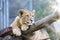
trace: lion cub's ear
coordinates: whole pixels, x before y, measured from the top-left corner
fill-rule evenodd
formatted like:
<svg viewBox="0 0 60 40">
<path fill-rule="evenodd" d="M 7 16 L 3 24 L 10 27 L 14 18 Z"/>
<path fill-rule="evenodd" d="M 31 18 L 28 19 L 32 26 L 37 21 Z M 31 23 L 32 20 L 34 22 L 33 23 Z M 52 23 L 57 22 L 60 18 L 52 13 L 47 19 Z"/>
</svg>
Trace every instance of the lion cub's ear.
<svg viewBox="0 0 60 40">
<path fill-rule="evenodd" d="M 32 10 L 32 15 L 36 14 L 35 13 L 35 10 Z"/>
<path fill-rule="evenodd" d="M 19 16 L 22 17 L 24 11 L 23 10 L 19 10 L 18 13 Z"/>
<path fill-rule="evenodd" d="M 35 13 L 35 10 L 32 10 L 33 13 Z"/>
</svg>

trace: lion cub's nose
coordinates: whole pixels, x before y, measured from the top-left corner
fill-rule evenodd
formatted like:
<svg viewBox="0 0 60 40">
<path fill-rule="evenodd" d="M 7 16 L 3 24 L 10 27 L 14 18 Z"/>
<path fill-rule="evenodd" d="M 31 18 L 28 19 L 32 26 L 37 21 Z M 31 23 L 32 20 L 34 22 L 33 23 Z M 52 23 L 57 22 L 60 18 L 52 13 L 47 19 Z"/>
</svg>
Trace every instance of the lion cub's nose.
<svg viewBox="0 0 60 40">
<path fill-rule="evenodd" d="M 34 20 L 31 20 L 31 24 L 32 22 Z"/>
</svg>

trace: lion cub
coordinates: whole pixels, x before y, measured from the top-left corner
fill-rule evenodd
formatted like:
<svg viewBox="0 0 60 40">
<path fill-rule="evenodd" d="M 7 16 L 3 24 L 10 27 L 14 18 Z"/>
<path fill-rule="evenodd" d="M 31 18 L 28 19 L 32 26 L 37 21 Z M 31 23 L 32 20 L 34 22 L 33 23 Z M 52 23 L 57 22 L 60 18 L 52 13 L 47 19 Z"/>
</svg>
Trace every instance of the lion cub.
<svg viewBox="0 0 60 40">
<path fill-rule="evenodd" d="M 10 26 L 14 29 L 12 29 L 13 34 L 17 35 L 15 36 L 20 36 L 21 34 L 21 30 L 24 31 L 26 31 L 29 27 L 30 24 L 31 26 L 34 22 L 34 16 L 35 10 L 31 11 L 33 12 L 26 10 L 19 10 L 18 13 L 18 15 L 15 19 Z"/>
</svg>

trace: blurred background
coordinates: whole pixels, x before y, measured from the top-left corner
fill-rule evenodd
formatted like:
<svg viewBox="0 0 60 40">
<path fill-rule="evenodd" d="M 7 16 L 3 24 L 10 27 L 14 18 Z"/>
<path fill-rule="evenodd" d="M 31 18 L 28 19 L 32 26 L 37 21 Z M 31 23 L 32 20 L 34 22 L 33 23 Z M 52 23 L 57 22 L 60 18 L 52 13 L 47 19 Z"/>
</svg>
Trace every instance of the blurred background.
<svg viewBox="0 0 60 40">
<path fill-rule="evenodd" d="M 35 21 L 36 21 L 52 13 L 55 13 L 57 9 L 58 5 L 60 8 L 59 4 L 59 0 L 0 0 L 0 30 L 5 28 L 9 26 L 17 15 L 18 15 L 18 10 L 21 9 L 26 9 L 32 11 L 34 8 L 36 10 L 35 15 Z M 56 40 L 56 39 L 51 31 L 47 29 L 48 32 L 51 37 L 52 40 Z M 58 7 L 58 9 L 59 9 L 59 8 Z"/>
</svg>

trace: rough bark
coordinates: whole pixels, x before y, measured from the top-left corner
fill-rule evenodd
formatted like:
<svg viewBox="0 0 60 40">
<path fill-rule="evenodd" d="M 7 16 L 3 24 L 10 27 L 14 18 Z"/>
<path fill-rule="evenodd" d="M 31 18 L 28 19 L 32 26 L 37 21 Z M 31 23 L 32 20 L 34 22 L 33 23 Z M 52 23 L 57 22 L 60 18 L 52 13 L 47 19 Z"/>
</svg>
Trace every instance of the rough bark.
<svg viewBox="0 0 60 40">
<path fill-rule="evenodd" d="M 12 27 L 8 27 L 2 30 L 0 30 L 0 38 L 2 35 L 2 37 L 7 35 L 11 33 L 9 32 L 12 32 Z"/>
</svg>

